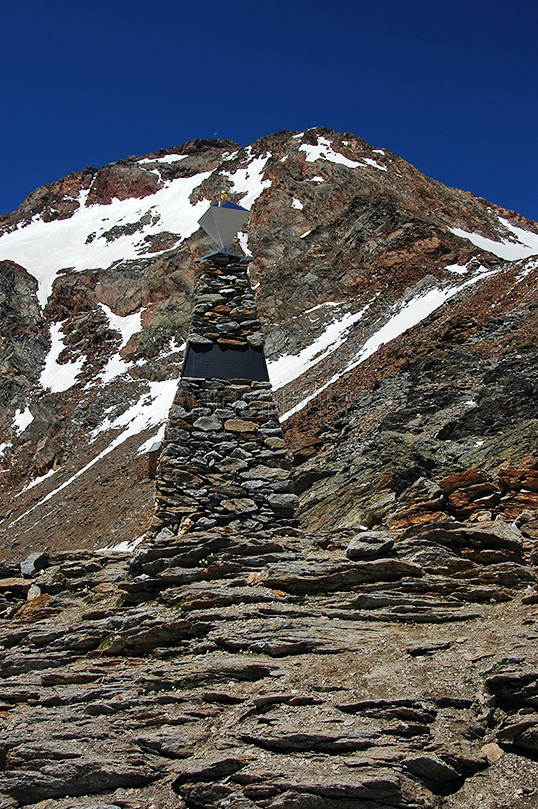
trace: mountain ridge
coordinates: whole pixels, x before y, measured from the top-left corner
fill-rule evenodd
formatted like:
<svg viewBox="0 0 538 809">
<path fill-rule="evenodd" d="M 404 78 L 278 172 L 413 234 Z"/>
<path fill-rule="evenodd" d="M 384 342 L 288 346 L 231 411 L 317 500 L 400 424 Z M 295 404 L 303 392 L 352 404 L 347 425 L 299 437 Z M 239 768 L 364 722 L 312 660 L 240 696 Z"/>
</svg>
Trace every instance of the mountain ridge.
<svg viewBox="0 0 538 809">
<path fill-rule="evenodd" d="M 352 135 L 319 127 L 303 133 L 280 132 L 242 148 L 228 141 L 198 141 L 74 174 L 32 193 L 14 214 L 0 218 L 0 364 L 4 381 L 0 401 L 0 548 L 2 553 L 0 699 L 10 723 L 0 789 L 0 807 L 95 808 L 97 799 L 109 806 L 200 809 L 323 809 L 436 808 L 533 809 L 535 797 L 538 662 L 534 649 L 538 523 L 537 312 L 538 224 L 464 192 L 446 188 L 391 153 Z M 270 377 L 294 468 L 300 526 L 244 534 L 228 530 L 146 536 L 155 505 L 146 454 L 161 435 L 176 391 L 192 311 L 197 258 L 212 250 L 197 220 L 222 190 L 251 211 L 250 221 L 230 250 L 255 256 L 249 272 L 265 337 Z"/>
</svg>

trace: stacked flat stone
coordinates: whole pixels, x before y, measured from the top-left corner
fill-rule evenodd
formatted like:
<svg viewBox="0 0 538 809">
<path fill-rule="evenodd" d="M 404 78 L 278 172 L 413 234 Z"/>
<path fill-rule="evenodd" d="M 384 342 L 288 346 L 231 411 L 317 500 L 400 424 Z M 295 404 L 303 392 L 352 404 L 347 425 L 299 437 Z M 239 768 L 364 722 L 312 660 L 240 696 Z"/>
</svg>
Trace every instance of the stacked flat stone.
<svg viewBox="0 0 538 809">
<path fill-rule="evenodd" d="M 208 261 L 201 264 L 202 273 L 197 284 L 194 309 L 189 341 L 191 346 L 207 346 L 216 343 L 222 346 L 237 347 L 248 345 L 262 348 L 264 340 L 257 313 L 254 295 L 248 276 L 248 265 L 233 264 L 222 270 Z"/>
<path fill-rule="evenodd" d="M 245 350 L 251 348 L 260 353 L 264 371 L 263 340 L 254 297 L 245 266 L 234 264 L 221 269 L 206 262 L 196 288 L 194 314 L 187 351 L 201 347 L 205 350 L 232 352 L 232 366 L 238 369 L 237 377 L 227 378 L 182 375 L 166 429 L 157 474 L 156 509 L 151 528 L 156 531 L 166 527 L 176 533 L 180 530 L 206 531 L 226 526 L 234 530 L 285 528 L 293 524 L 294 513 L 298 500 L 294 491 L 290 462 L 269 381 L 240 376 Z"/>
</svg>

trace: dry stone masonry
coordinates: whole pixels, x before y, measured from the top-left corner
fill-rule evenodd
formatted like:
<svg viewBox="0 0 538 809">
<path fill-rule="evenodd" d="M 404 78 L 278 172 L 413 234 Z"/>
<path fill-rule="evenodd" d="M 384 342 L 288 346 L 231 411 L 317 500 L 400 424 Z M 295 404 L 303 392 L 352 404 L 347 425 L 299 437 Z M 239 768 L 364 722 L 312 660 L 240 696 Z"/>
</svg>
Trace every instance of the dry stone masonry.
<svg viewBox="0 0 538 809">
<path fill-rule="evenodd" d="M 263 351 L 263 340 L 253 292 L 248 277 L 248 262 L 225 254 L 218 254 L 202 263 L 202 272 L 196 289 L 194 314 L 182 376 L 166 430 L 157 476 L 156 512 L 151 526 L 155 531 L 163 528 L 201 531 L 228 525 L 233 530 L 285 527 L 290 525 L 298 499 L 294 493 L 291 466 L 273 398 Z"/>
</svg>

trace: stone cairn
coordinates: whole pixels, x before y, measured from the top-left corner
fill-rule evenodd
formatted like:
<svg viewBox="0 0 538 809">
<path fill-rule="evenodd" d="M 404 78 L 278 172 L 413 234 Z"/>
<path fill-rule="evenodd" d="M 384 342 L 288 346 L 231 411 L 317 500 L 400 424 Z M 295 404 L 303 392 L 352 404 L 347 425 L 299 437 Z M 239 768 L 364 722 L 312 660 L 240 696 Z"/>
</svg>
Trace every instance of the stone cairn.
<svg viewBox="0 0 538 809">
<path fill-rule="evenodd" d="M 168 527 L 172 532 L 206 531 L 227 526 L 230 530 L 251 531 L 291 527 L 298 499 L 294 492 L 290 461 L 272 394 L 263 349 L 263 339 L 253 291 L 248 276 L 249 259 L 220 252 L 199 260 L 201 271 L 195 291 L 194 311 L 181 378 L 166 429 L 156 476 L 156 510 L 151 526 L 154 532 Z"/>
</svg>

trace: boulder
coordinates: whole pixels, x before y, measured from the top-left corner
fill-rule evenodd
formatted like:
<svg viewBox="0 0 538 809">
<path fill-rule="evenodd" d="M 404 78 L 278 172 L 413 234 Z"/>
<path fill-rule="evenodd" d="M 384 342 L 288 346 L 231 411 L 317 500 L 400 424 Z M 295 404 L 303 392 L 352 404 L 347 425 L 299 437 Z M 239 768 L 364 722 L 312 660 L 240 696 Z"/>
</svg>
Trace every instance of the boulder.
<svg viewBox="0 0 538 809">
<path fill-rule="evenodd" d="M 394 544 L 394 540 L 387 532 L 377 531 L 368 531 L 357 535 L 351 540 L 346 550 L 346 556 L 351 560 L 373 559 L 374 558 L 388 555 L 392 549 Z"/>
<path fill-rule="evenodd" d="M 44 569 L 48 566 L 49 556 L 46 552 L 37 553 L 29 555 L 24 561 L 20 563 L 20 568 L 22 576 L 26 578 L 32 578 L 35 574 Z"/>
<path fill-rule="evenodd" d="M 461 774 L 451 766 L 438 757 L 431 755 L 423 755 L 405 760 L 405 767 L 414 775 L 422 779 L 427 781 L 444 783 L 457 780 L 461 777 Z"/>
</svg>

